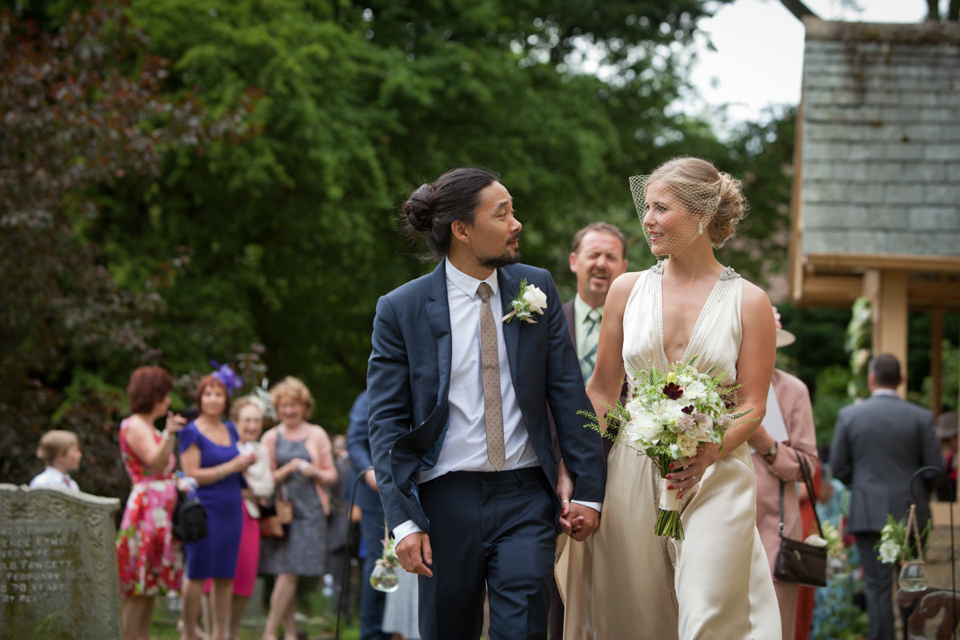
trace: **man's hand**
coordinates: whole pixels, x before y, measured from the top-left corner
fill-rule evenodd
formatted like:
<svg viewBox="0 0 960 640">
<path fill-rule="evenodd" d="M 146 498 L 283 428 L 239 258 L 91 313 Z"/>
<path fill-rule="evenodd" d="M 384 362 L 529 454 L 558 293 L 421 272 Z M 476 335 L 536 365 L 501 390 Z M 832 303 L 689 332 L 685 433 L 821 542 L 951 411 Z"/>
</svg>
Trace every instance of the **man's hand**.
<svg viewBox="0 0 960 640">
<path fill-rule="evenodd" d="M 396 545 L 395 550 L 402 567 L 408 572 L 433 577 L 433 572 L 425 565 L 432 565 L 432 551 L 428 534 L 421 532 L 416 532 L 405 537 Z"/>
<path fill-rule="evenodd" d="M 575 540 L 582 541 L 586 539 L 592 532 L 596 530 L 600 522 L 600 513 L 594 509 L 581 504 L 570 502 L 568 506 L 567 514 L 566 518 L 561 517 L 560 522 L 564 529 L 565 533 Z"/>
<path fill-rule="evenodd" d="M 375 473 L 373 469 L 368 469 L 364 475 L 364 480 L 368 487 L 375 492 L 379 492 L 377 483 Z"/>
<path fill-rule="evenodd" d="M 569 506 L 574 490 L 574 483 L 564 462 L 561 459 L 558 470 L 557 492 L 562 504 L 562 516 L 566 516 L 569 510 Z"/>
</svg>

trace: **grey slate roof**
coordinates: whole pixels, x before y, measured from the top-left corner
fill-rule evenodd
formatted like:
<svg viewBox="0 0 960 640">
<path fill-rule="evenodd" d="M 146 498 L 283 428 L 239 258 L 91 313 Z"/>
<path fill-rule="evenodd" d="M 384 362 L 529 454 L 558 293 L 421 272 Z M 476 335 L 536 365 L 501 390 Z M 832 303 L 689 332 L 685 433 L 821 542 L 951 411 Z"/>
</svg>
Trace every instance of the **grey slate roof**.
<svg viewBox="0 0 960 640">
<path fill-rule="evenodd" d="M 940 256 L 960 256 L 960 25 L 944 23 L 905 25 L 807 21 L 804 59 L 802 125 L 802 167 L 803 253 L 904 254 Z"/>
</svg>

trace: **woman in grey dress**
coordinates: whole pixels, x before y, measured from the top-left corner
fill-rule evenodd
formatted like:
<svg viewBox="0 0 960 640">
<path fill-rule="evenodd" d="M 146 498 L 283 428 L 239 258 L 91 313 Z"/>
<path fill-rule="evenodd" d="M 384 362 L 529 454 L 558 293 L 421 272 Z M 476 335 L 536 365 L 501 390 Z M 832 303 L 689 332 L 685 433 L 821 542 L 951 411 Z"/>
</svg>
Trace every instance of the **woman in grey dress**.
<svg viewBox="0 0 960 640">
<path fill-rule="evenodd" d="M 333 461 L 330 439 L 322 428 L 307 421 L 314 405 L 312 396 L 304 384 L 296 378 L 287 377 L 271 389 L 271 396 L 281 423 L 264 435 L 262 442 L 269 450 L 277 492 L 285 491 L 293 506 L 293 521 L 287 526 L 284 537 L 262 539 L 259 573 L 276 576 L 263 636 L 263 640 L 276 640 L 278 628 L 282 625 L 285 640 L 296 640 L 294 617 L 296 588 L 299 576 L 322 576 L 326 547 L 326 518 L 330 508 L 326 487 L 336 482 L 337 474 Z"/>
</svg>

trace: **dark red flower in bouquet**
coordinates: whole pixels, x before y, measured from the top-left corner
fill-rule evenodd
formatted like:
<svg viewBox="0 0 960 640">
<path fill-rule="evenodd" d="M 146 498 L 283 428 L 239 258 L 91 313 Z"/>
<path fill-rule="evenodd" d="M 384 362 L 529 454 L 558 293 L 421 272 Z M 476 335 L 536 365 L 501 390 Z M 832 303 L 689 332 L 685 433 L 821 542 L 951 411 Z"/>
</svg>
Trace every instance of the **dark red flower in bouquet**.
<svg viewBox="0 0 960 640">
<path fill-rule="evenodd" d="M 682 408 L 681 410 L 684 414 L 688 414 L 688 415 L 692 414 L 695 409 L 694 405 L 689 405 L 687 406 Z"/>
<path fill-rule="evenodd" d="M 663 389 L 663 393 L 668 397 L 673 400 L 679 399 L 683 394 L 683 388 L 674 382 L 669 382 Z"/>
</svg>

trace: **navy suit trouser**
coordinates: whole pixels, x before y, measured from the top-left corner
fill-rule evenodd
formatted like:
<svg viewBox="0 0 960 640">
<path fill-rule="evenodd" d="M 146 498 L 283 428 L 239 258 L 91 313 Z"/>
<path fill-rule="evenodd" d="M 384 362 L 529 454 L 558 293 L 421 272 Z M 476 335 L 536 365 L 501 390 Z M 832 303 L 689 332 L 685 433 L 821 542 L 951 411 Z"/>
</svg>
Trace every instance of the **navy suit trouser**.
<svg viewBox="0 0 960 640">
<path fill-rule="evenodd" d="M 429 538 L 433 554 L 432 577 L 419 576 L 420 628 L 422 640 L 477 640 L 482 632 L 484 597 L 489 596 L 490 623 L 488 636 L 491 640 L 546 639 L 549 602 L 549 584 L 552 580 L 557 530 L 552 493 L 542 469 L 535 468 L 498 472 L 451 472 L 419 486 L 422 507 L 430 522 Z"/>
<path fill-rule="evenodd" d="M 382 556 L 385 533 L 384 517 L 382 511 L 368 510 L 362 510 L 361 531 L 366 552 L 362 570 L 362 576 L 360 610 L 360 640 L 391 640 L 393 634 L 382 632 L 382 624 L 386 597 L 386 593 L 374 589 L 370 584 L 370 578 L 377 561 Z"/>
</svg>

